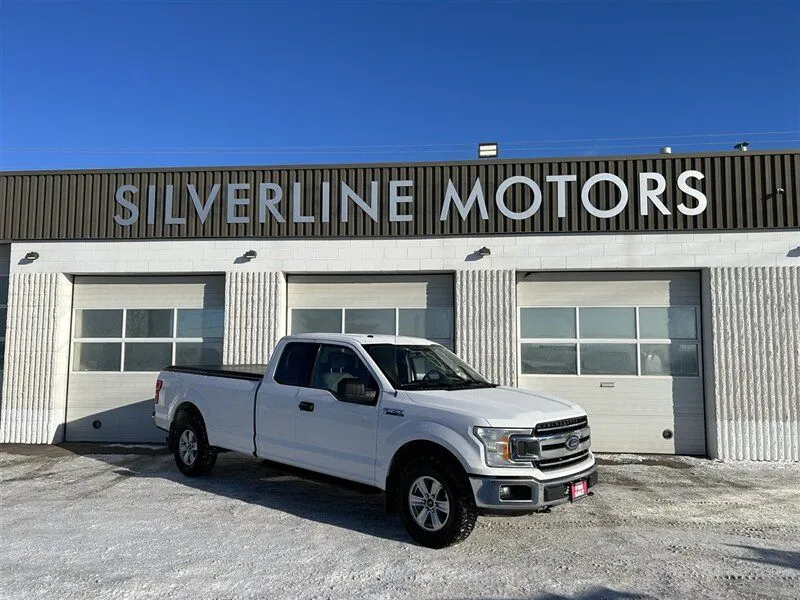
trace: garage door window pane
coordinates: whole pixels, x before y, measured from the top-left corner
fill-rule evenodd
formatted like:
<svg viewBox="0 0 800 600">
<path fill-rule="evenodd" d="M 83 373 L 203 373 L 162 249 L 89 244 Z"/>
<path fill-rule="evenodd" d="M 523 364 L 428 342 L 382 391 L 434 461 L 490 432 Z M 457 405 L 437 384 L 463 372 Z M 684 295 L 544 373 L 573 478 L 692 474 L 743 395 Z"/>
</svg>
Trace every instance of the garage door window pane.
<svg viewBox="0 0 800 600">
<path fill-rule="evenodd" d="M 291 315 L 291 334 L 312 333 L 342 333 L 342 311 L 338 309 L 293 309 Z"/>
<path fill-rule="evenodd" d="M 176 344 L 176 351 L 175 364 L 185 366 L 217 366 L 222 364 L 222 341 L 207 341 L 205 342 L 184 342 Z"/>
<path fill-rule="evenodd" d="M 178 309 L 177 337 L 186 338 L 221 338 L 223 335 L 224 308 L 204 308 L 202 309 Z"/>
<path fill-rule="evenodd" d="M 0 308 L 0 337 L 4 337 L 6 327 L 7 319 L 7 308 Z"/>
<path fill-rule="evenodd" d="M 643 375 L 656 375 L 684 377 L 699 376 L 698 355 L 698 344 L 641 344 L 641 366 Z"/>
<path fill-rule="evenodd" d="M 8 304 L 8 277 L 0 277 L 0 304 L 4 305 Z"/>
<path fill-rule="evenodd" d="M 576 337 L 575 312 L 574 308 L 522 308 L 521 313 L 521 338 L 567 338 L 572 339 Z"/>
<path fill-rule="evenodd" d="M 121 358 L 121 343 L 76 343 L 74 346 L 73 371 L 119 371 Z"/>
<path fill-rule="evenodd" d="M 602 344 L 581 344 L 580 350 L 581 354 L 581 374 L 586 375 L 637 375 L 636 344 L 616 344 L 604 343 Z"/>
<path fill-rule="evenodd" d="M 695 309 L 691 307 L 651 308 L 639 308 L 640 332 L 640 338 L 661 339 L 697 339 L 697 327 Z"/>
<path fill-rule="evenodd" d="M 398 334 L 431 339 L 448 339 L 452 337 L 452 313 L 450 309 L 444 308 L 424 308 L 420 309 L 398 309 Z"/>
<path fill-rule="evenodd" d="M 577 374 L 576 345 L 558 344 L 522 344 L 522 374 L 568 374 L 573 375 Z"/>
<path fill-rule="evenodd" d="M 123 310 L 116 310 L 93 309 L 89 310 L 76 310 L 75 338 L 119 338 L 122 334 L 122 324 Z"/>
<path fill-rule="evenodd" d="M 125 345 L 125 358 L 124 371 L 159 371 L 172 364 L 172 343 L 129 343 Z"/>
<path fill-rule="evenodd" d="M 581 338 L 623 338 L 636 339 L 635 308 L 579 308 L 579 325 Z"/>
<path fill-rule="evenodd" d="M 171 338 L 173 329 L 172 320 L 173 311 L 169 309 L 148 310 L 132 309 L 128 309 L 126 316 L 126 337 L 137 338 L 143 338 L 166 337 Z"/>
<path fill-rule="evenodd" d="M 395 314 L 395 309 L 345 309 L 345 333 L 384 334 L 394 335 L 396 333 Z"/>
</svg>

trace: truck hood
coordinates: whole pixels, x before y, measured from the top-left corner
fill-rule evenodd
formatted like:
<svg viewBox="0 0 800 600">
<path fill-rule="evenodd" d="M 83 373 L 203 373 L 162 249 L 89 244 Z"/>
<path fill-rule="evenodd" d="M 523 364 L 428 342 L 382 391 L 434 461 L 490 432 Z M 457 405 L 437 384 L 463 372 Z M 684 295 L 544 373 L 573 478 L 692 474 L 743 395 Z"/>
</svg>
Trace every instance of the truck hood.
<svg viewBox="0 0 800 600">
<path fill-rule="evenodd" d="M 532 427 L 541 422 L 586 415 L 584 410 L 569 401 L 538 393 L 507 387 L 460 390 L 410 390 L 405 392 L 411 402 L 449 412 L 472 416 L 487 421 L 490 427 Z"/>
</svg>

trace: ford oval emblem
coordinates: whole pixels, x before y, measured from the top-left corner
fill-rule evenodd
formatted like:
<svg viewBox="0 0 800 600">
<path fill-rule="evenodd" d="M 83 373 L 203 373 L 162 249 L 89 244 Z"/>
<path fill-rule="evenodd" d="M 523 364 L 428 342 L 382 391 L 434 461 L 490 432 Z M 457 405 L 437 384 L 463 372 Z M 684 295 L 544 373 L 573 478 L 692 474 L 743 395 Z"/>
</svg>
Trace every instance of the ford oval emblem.
<svg viewBox="0 0 800 600">
<path fill-rule="evenodd" d="M 579 436 L 575 435 L 571 435 L 566 439 L 565 444 L 565 448 L 570 451 L 577 449 L 580 444 L 580 440 Z"/>
</svg>

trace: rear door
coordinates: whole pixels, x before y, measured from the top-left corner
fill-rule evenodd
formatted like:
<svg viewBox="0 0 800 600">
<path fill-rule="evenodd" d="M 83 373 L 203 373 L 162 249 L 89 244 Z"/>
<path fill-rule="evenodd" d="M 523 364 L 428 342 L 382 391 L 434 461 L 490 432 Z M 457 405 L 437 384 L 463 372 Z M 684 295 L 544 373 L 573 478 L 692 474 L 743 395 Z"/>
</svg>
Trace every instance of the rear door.
<svg viewBox="0 0 800 600">
<path fill-rule="evenodd" d="M 296 450 L 295 463 L 310 469 L 373 485 L 376 454 L 376 440 L 378 413 L 378 402 L 380 390 L 375 376 L 353 349 L 342 345 L 322 344 L 319 350 L 309 387 L 300 388 L 297 398 L 295 429 Z M 365 394 L 360 398 L 346 393 L 352 384 L 363 385 Z"/>
<path fill-rule="evenodd" d="M 309 342 L 288 342 L 280 351 L 280 356 L 274 371 L 268 370 L 257 394 L 255 414 L 256 438 L 256 452 L 258 456 L 282 462 L 295 463 L 295 424 L 298 408 L 298 393 L 310 384 L 311 376 L 320 344 Z"/>
</svg>

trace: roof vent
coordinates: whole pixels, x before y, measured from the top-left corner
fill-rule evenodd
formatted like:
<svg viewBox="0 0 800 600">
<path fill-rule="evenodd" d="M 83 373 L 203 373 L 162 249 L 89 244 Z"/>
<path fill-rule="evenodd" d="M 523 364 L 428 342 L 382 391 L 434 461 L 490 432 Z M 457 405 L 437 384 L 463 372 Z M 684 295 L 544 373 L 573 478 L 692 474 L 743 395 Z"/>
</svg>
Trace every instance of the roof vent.
<svg viewBox="0 0 800 600">
<path fill-rule="evenodd" d="M 737 151 L 744 152 L 748 151 L 749 144 L 750 143 L 746 141 L 742 141 L 734 145 L 734 150 Z"/>
<path fill-rule="evenodd" d="M 672 152 L 672 148 L 669 146 L 663 146 L 665 147 L 661 147 L 659 151 L 661 155 L 662 154 L 671 154 Z"/>
</svg>

